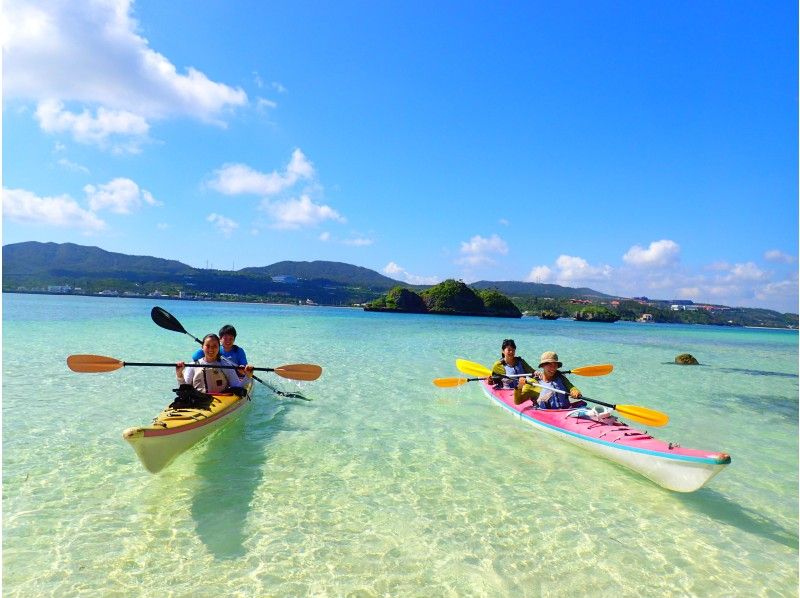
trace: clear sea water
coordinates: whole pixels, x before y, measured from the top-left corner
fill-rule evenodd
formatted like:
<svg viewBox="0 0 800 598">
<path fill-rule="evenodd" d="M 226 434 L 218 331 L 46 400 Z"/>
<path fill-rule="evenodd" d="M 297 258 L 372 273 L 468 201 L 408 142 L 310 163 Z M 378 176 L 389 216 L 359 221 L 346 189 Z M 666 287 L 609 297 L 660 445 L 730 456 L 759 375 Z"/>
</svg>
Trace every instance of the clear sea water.
<svg viewBox="0 0 800 598">
<path fill-rule="evenodd" d="M 378 314 L 349 309 L 5 294 L 3 298 L 2 458 L 3 472 L 3 596 L 571 596 L 796 596 L 798 592 L 798 337 L 796 332 L 672 325 L 523 320 Z M 515 338 L 519 354 L 533 362 L 543 350 L 557 350 L 566 367 L 612 362 L 615 372 L 603 378 L 571 378 L 587 395 L 611 402 L 643 405 L 669 413 L 672 421 L 656 435 L 682 445 L 730 452 L 734 462 L 699 492 L 672 493 L 625 469 L 537 431 L 494 406 L 474 383 L 453 389 L 436 389 L 431 379 L 460 375 L 453 364 L 458 356 L 491 366 L 505 337 Z M 310 361 L 324 366 L 323 377 L 300 388 L 313 402 L 281 400 L 259 386 L 250 413 L 186 453 L 158 476 L 146 472 L 120 434 L 124 428 L 148 423 L 169 401 L 175 377 L 171 368 L 127 368 L 107 374 L 73 374 L 64 361 L 73 353 L 106 355 L 129 361 L 173 362 L 190 356 L 196 344 L 187 336 L 157 328 L 148 315 L 156 302 L 172 313 L 197 337 L 232 322 L 252 363 L 263 367 Z M 671 364 L 676 354 L 691 352 L 704 365 L 685 368 Z"/>
</svg>

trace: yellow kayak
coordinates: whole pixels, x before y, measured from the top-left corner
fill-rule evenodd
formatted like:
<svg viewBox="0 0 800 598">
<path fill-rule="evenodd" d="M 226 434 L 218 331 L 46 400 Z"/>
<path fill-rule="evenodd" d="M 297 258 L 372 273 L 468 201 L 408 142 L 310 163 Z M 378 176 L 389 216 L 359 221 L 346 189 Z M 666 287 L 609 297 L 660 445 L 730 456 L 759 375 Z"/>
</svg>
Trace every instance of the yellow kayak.
<svg viewBox="0 0 800 598">
<path fill-rule="evenodd" d="M 233 394 L 210 395 L 210 400 L 196 407 L 187 408 L 171 405 L 164 409 L 149 426 L 128 428 L 123 433 L 123 438 L 131 444 L 145 468 L 152 473 L 157 473 L 166 467 L 178 456 L 208 435 L 241 416 L 251 405 L 252 382 L 245 387 L 244 397 Z"/>
</svg>

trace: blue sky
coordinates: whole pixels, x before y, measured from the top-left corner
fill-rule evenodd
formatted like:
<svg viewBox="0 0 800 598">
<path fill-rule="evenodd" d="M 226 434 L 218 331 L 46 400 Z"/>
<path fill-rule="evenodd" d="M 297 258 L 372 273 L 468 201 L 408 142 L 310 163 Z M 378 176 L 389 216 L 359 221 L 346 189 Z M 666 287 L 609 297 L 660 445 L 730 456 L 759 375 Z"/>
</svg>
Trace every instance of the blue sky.
<svg viewBox="0 0 800 598">
<path fill-rule="evenodd" d="M 236 269 L 288 260 L 335 260 L 367 267 L 407 282 L 425 284 L 449 278 L 548 282 L 620 294 L 798 311 L 797 3 L 793 2 L 343 2 L 25 1 L 3 2 L 3 244 L 32 240 L 77 243 L 125 253 L 176 259 L 193 266 Z"/>
</svg>

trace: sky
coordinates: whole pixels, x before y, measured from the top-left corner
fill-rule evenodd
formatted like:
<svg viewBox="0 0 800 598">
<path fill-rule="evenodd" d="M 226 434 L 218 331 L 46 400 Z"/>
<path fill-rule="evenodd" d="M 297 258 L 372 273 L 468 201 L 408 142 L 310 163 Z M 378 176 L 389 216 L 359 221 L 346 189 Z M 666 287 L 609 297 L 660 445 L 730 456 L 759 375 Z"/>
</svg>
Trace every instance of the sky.
<svg viewBox="0 0 800 598">
<path fill-rule="evenodd" d="M 534 281 L 589 288 L 611 294 L 798 311 L 798 18 L 796 1 L 513 1 L 291 1 L 5 0 L 2 4 L 3 87 L 2 158 L 3 244 L 27 241 L 70 242 L 128 254 L 174 259 L 196 267 L 232 270 L 284 261 L 331 260 L 362 266 L 411 284 L 433 284 L 445 279 Z"/>
</svg>

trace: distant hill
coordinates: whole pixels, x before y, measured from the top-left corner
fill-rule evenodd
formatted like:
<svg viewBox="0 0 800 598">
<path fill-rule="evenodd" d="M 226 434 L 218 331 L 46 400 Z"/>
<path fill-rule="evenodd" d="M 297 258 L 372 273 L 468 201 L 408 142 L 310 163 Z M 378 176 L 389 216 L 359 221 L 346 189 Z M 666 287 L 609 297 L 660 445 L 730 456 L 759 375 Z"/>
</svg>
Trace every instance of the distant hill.
<svg viewBox="0 0 800 598">
<path fill-rule="evenodd" d="M 470 285 L 474 288 L 483 289 L 496 289 L 502 293 L 511 296 L 529 296 L 559 298 L 586 298 L 591 297 L 605 299 L 615 298 L 613 296 L 604 294 L 589 288 L 576 288 L 566 287 L 554 284 L 537 283 L 514 281 L 479 281 Z"/>
<path fill-rule="evenodd" d="M 3 246 L 3 276 L 33 276 L 57 273 L 58 276 L 74 274 L 81 275 L 91 274 L 106 275 L 125 273 L 139 273 L 176 275 L 189 274 L 197 270 L 177 261 L 145 256 L 132 256 L 125 254 L 109 252 L 97 247 L 76 245 L 72 243 L 57 244 L 57 243 L 24 242 L 15 244 L 11 244 Z"/>
<path fill-rule="evenodd" d="M 389 289 L 401 283 L 372 270 L 362 267 L 339 262 L 325 261 L 284 261 L 263 267 L 248 267 L 238 271 L 243 274 L 261 276 L 276 276 L 287 275 L 307 280 L 326 280 L 348 285 L 363 286 L 378 289 Z"/>
</svg>

